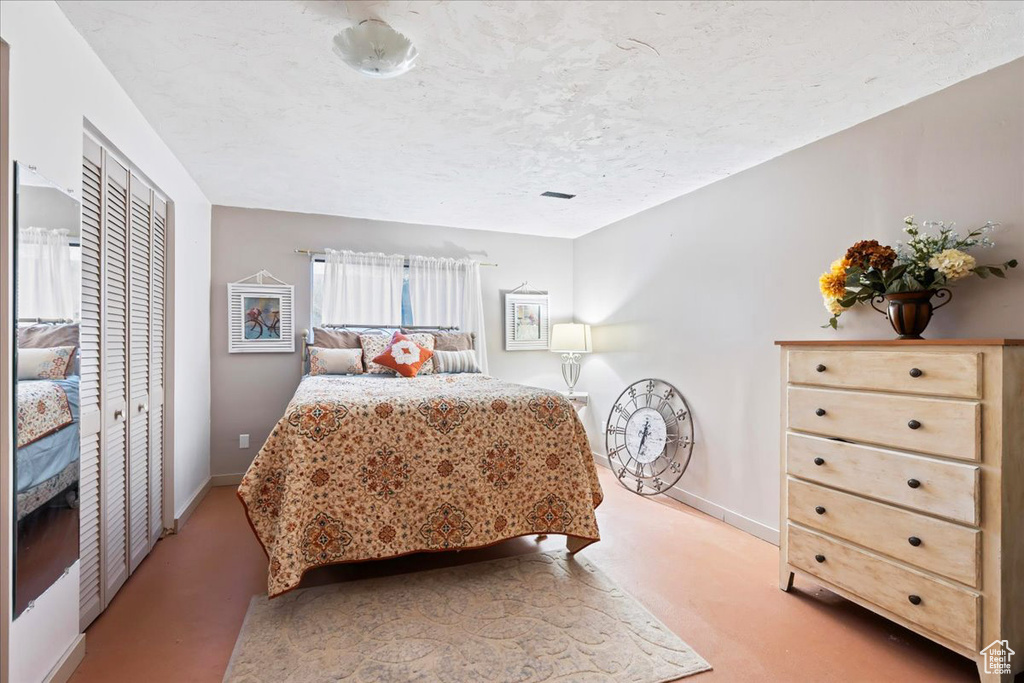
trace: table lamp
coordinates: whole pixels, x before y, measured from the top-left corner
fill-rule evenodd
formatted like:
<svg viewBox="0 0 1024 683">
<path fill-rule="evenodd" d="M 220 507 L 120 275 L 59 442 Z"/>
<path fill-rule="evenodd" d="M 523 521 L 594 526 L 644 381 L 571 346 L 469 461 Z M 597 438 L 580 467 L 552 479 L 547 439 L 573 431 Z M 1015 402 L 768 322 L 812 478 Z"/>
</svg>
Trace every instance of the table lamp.
<svg viewBox="0 0 1024 683">
<path fill-rule="evenodd" d="M 592 352 L 591 329 L 590 325 L 574 323 L 559 323 L 553 325 L 551 330 L 550 351 L 562 354 L 562 375 L 567 384 L 569 393 L 572 394 L 579 377 L 581 354 Z"/>
</svg>

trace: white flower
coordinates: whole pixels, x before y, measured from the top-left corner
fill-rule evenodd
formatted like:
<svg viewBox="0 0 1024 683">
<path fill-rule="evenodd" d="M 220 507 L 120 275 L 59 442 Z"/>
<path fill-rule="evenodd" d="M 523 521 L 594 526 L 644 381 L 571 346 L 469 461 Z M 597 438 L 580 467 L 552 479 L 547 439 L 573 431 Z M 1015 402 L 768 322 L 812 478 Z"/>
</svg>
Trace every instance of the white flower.
<svg viewBox="0 0 1024 683">
<path fill-rule="evenodd" d="M 976 265 L 976 259 L 968 254 L 955 249 L 947 249 L 932 256 L 928 263 L 929 267 L 937 270 L 945 276 L 948 281 L 955 281 L 969 276 Z"/>
<path fill-rule="evenodd" d="M 913 225 L 914 223 L 914 216 L 912 215 L 907 215 L 903 220 L 903 222 L 907 225 Z"/>
<path fill-rule="evenodd" d="M 420 359 L 420 347 L 410 340 L 405 340 L 394 343 L 391 348 L 391 354 L 397 363 L 402 364 L 412 364 L 416 362 Z"/>
<path fill-rule="evenodd" d="M 826 309 L 833 315 L 838 315 L 847 310 L 839 302 L 839 298 L 829 297 L 824 297 L 824 304 Z"/>
</svg>

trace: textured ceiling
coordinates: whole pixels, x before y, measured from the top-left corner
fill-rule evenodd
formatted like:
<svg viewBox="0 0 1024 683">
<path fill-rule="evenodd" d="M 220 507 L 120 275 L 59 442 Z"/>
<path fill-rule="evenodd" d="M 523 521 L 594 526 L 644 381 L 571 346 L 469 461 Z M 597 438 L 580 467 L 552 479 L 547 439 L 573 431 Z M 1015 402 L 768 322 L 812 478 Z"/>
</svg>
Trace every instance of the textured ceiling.
<svg viewBox="0 0 1024 683">
<path fill-rule="evenodd" d="M 581 235 L 1024 55 L 1024 2 L 856 2 L 324 2 L 297 0 L 252 2 L 60 2 L 62 8 L 214 203 L 567 237 Z M 361 77 L 333 55 L 331 38 L 338 30 L 368 16 L 380 17 L 411 38 L 421 54 L 416 69 L 394 80 Z M 578 195 L 572 201 L 539 197 L 546 189 Z"/>
</svg>

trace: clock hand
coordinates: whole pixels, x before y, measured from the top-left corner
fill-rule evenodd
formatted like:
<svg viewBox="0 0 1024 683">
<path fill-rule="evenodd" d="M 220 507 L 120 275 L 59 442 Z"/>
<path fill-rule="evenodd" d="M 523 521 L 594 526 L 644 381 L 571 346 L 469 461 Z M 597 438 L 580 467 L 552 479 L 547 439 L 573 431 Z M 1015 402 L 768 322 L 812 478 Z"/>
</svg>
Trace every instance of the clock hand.
<svg viewBox="0 0 1024 683">
<path fill-rule="evenodd" d="M 643 431 L 641 435 L 641 440 L 638 449 L 638 455 L 643 455 L 645 442 L 649 434 L 650 423 L 648 419 L 645 423 Z"/>
</svg>

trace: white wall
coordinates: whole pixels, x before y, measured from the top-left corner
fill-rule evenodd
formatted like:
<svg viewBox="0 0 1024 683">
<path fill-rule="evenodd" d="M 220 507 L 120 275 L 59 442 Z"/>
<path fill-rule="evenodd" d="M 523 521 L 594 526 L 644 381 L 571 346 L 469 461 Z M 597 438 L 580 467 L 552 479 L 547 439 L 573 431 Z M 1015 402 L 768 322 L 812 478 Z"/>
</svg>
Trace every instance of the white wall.
<svg viewBox="0 0 1024 683">
<path fill-rule="evenodd" d="M 209 477 L 209 338 L 210 202 L 54 2 L 0 2 L 0 36 L 11 45 L 10 109 L 10 159 L 36 166 L 41 174 L 80 196 L 83 122 L 87 120 L 133 162 L 175 202 L 173 266 L 173 340 L 175 357 L 173 442 L 175 457 L 174 497 L 176 510 L 181 510 L 188 498 Z M 62 610 L 60 619 L 72 620 L 77 634 L 78 607 L 76 599 Z M 43 633 L 34 640 L 50 645 L 55 659 L 62 654 L 67 644 L 53 642 Z"/>
<path fill-rule="evenodd" d="M 697 426 L 695 456 L 678 489 L 772 529 L 778 529 L 779 463 L 779 352 L 772 342 L 783 339 L 873 339 L 894 337 L 885 319 L 867 307 L 842 316 L 838 333 L 819 328 L 827 320 L 816 278 L 857 239 L 874 239 L 891 245 L 900 238 L 904 215 L 957 221 L 960 226 L 977 226 L 990 219 L 1004 223 L 995 249 L 977 254 L 982 263 L 999 263 L 1014 257 L 1024 262 L 1024 60 L 1019 60 L 578 239 L 574 242 L 575 314 L 578 320 L 594 324 L 595 354 L 585 360 L 579 389 L 591 391 L 594 417 L 589 425 L 595 447 L 604 448 L 599 428 L 617 394 L 631 381 L 652 375 L 674 383 L 689 400 Z M 1017 268 L 1006 281 L 973 279 L 957 286 L 952 304 L 937 312 L 925 337 L 1024 337 L 1024 268 Z"/>
<path fill-rule="evenodd" d="M 227 283 L 246 277 L 264 268 L 295 287 L 296 333 L 309 326 L 309 257 L 293 253 L 295 248 L 341 248 L 362 251 L 473 258 L 485 262 L 497 262 L 500 266 L 480 268 L 490 374 L 505 380 L 555 389 L 564 388 L 558 355 L 545 351 L 504 351 L 501 291 L 513 289 L 528 279 L 532 288 L 549 291 L 552 321 L 565 322 L 572 319 L 572 241 L 565 239 L 387 222 L 331 216 L 215 206 L 213 212 L 213 260 L 211 317 L 213 424 L 211 449 L 214 475 L 243 473 L 282 414 L 300 380 L 299 342 L 295 354 L 227 354 Z M 238 449 L 238 434 L 250 433 L 250 449 Z"/>
</svg>

